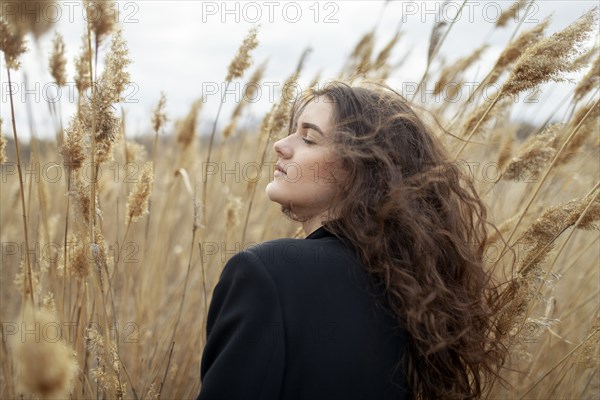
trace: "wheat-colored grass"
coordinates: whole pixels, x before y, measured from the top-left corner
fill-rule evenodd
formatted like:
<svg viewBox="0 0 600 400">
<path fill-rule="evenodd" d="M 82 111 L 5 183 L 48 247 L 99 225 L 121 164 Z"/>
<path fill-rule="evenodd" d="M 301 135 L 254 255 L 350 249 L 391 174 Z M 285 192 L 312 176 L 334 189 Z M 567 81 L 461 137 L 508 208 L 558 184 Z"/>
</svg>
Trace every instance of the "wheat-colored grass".
<svg viewBox="0 0 600 400">
<path fill-rule="evenodd" d="M 273 238 L 298 236 L 298 226 L 282 217 L 279 208 L 261 195 L 269 180 L 270 145 L 284 130 L 290 108 L 289 93 L 284 93 L 256 128 L 242 123 L 251 104 L 241 102 L 214 137 L 219 150 L 208 156 L 212 144 L 197 131 L 202 99 L 192 104 L 188 116 L 169 127 L 165 112 L 166 96 L 162 93 L 150 119 L 153 131 L 137 141 L 128 139 L 120 117 L 114 111 L 128 77 L 128 48 L 113 21 L 101 20 L 90 25 L 75 63 L 77 89 L 91 93 L 77 100 L 78 112 L 70 118 L 61 143 L 51 141 L 24 143 L 16 153 L 17 131 L 2 134 L 16 138 L 0 148 L 3 172 L 27 152 L 33 161 L 59 164 L 63 175 L 56 181 L 38 183 L 32 175 L 7 175 L 0 194 L 0 240 L 5 244 L 0 275 L 4 287 L 0 294 L 2 329 L 0 398 L 79 398 L 194 398 L 200 390 L 199 370 L 211 293 L 227 258 L 250 244 Z M 485 263 L 504 284 L 510 300 L 498 316 L 511 357 L 486 397 L 490 399 L 600 398 L 599 361 L 599 310 L 598 229 L 599 135 L 597 54 L 585 55 L 593 64 L 577 85 L 571 101 L 573 111 L 557 124 L 528 127 L 526 135 L 517 135 L 519 125 L 504 118 L 515 104 L 500 98 L 491 105 L 475 98 L 419 112 L 451 151 L 459 150 L 499 230 L 491 234 Z M 486 78 L 494 82 L 507 75 L 497 98 L 552 80 L 560 85 L 564 72 L 585 66 L 585 60 L 575 61 L 595 19 L 593 11 L 563 31 L 544 39 L 547 19 L 508 45 Z M 339 76 L 380 80 L 393 72 L 389 56 L 403 36 L 397 31 L 378 54 L 373 52 L 377 38 L 371 29 L 352 50 Z M 9 70 L 18 68 L 25 32 L 40 35 L 43 29 L 16 27 L 0 20 L 1 46 Z M 477 63 L 486 43 L 473 43 L 474 52 L 463 60 L 460 68 L 441 68 L 441 77 L 431 78 L 424 72 L 422 85 L 459 81 L 466 68 Z M 256 45 L 256 31 L 251 31 L 226 73 L 227 81 L 240 78 L 252 61 L 250 52 Z M 49 335 L 54 325 L 63 328 L 59 342 L 32 343 L 13 331 L 24 321 L 42 323 L 39 335 Z M 208 175 L 202 164 L 209 156 L 217 166 L 259 165 L 260 175 Z M 440 61 L 436 58 L 451 26 L 439 24 L 432 34 L 427 71 Z M 496 28 L 508 25 L 529 2 L 519 1 L 506 10 Z M 62 48 L 57 35 L 52 76 L 58 82 L 62 69 Z M 303 55 L 297 71 L 289 71 L 288 87 L 303 79 L 315 85 L 319 78 L 302 77 Z M 256 68 L 246 82 L 261 82 L 267 63 Z M 108 57 L 98 45 L 111 39 L 112 53 Z M 96 57 L 106 56 L 105 70 L 96 71 Z M 27 113 L 25 107 L 17 108 L 14 113 Z"/>
</svg>

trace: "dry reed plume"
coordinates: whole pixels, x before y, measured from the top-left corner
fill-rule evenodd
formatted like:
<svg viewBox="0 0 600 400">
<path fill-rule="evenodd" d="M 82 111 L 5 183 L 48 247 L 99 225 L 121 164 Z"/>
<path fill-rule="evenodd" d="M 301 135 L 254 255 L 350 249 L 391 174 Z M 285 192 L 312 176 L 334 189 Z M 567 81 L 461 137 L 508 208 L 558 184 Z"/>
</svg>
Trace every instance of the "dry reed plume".
<svg viewBox="0 0 600 400">
<path fill-rule="evenodd" d="M 20 324 L 30 330 L 31 334 L 25 336 L 22 340 L 19 334 L 12 343 L 14 365 L 16 370 L 15 383 L 18 392 L 28 395 L 32 395 L 44 399 L 55 399 L 68 397 L 72 390 L 78 370 L 78 366 L 74 352 L 64 341 L 61 337 L 61 325 L 55 316 L 49 310 L 41 309 L 36 311 L 30 310 L 25 310 L 25 318 Z"/>
<path fill-rule="evenodd" d="M 582 67 L 573 63 L 571 59 L 580 52 L 581 47 L 594 31 L 597 19 L 597 8 L 588 12 L 574 23 L 563 30 L 554 34 L 550 37 L 541 40 L 526 50 L 518 60 L 507 81 L 501 88 L 501 92 L 505 95 L 513 95 L 535 87 L 551 80 L 559 82 L 563 80 L 562 74 L 578 71 Z"/>
<path fill-rule="evenodd" d="M 258 45 L 257 36 L 258 32 L 258 28 L 252 28 L 235 55 L 228 68 L 228 72 L 225 81 L 230 81 L 236 78 L 240 78 L 252 63 L 251 56 L 251 51 L 255 49 Z"/>
<path fill-rule="evenodd" d="M 3 121 L 0 117 L 0 164 L 2 164 L 7 161 L 8 161 L 6 154 L 6 146 L 7 142 L 3 135 L 2 130 L 2 125 Z"/>
<path fill-rule="evenodd" d="M 70 50 L 78 54 L 71 60 L 77 92 L 76 110 L 63 128 L 55 112 L 57 141 L 20 142 L 15 122 L 10 146 L 0 130 L 0 161 L 3 171 L 0 241 L 21 244 L 16 254 L 5 253 L 0 273 L 3 283 L 0 316 L 3 323 L 36 323 L 64 328 L 58 341 L 36 340 L 3 330 L 0 398 L 46 398 L 195 398 L 200 388 L 199 372 L 210 295 L 228 258 L 245 245 L 278 237 L 301 237 L 295 224 L 283 219 L 278 208 L 260 194 L 269 180 L 267 172 L 272 142 L 284 132 L 297 86 L 304 83 L 303 68 L 311 62 L 306 48 L 294 71 L 289 71 L 279 98 L 256 124 L 250 123 L 258 84 L 267 76 L 267 59 L 246 78 L 257 43 L 257 28 L 251 29 L 224 73 L 226 85 L 241 77 L 247 84 L 242 98 L 224 124 L 216 151 L 212 152 L 219 116 L 215 118 L 210 138 L 198 130 L 201 107 L 206 100 L 201 95 L 169 125 L 166 113 L 167 95 L 162 93 L 148 118 L 150 129 L 134 141 L 116 111 L 120 108 L 126 85 L 131 81 L 129 52 L 121 29 L 115 23 L 113 2 L 95 2 L 106 18 L 90 19 L 79 49 L 66 49 L 59 33 L 54 37 L 47 75 L 59 85 L 66 81 L 65 54 Z M 496 318 L 511 356 L 486 395 L 488 399 L 600 398 L 598 344 L 600 340 L 598 246 L 600 213 L 598 159 L 600 148 L 600 108 L 598 100 L 598 47 L 586 47 L 597 23 L 595 8 L 553 36 L 543 36 L 551 21 L 546 18 L 529 30 L 519 31 L 529 1 L 517 1 L 506 9 L 491 29 L 501 35 L 513 22 L 516 28 L 479 86 L 501 82 L 489 102 L 473 95 L 456 103 L 426 106 L 420 111 L 447 147 L 469 162 L 467 168 L 498 229 L 490 229 L 485 264 L 501 283 L 503 306 Z M 376 82 L 396 75 L 394 61 L 407 59 L 397 46 L 405 33 L 399 28 L 377 47 L 377 26 L 367 30 L 349 51 L 336 78 L 365 77 Z M 433 26 L 421 86 L 442 88 L 450 83 L 462 84 L 467 72 L 487 52 L 496 51 L 489 41 L 468 44 L 473 49 L 463 59 L 439 62 L 452 27 L 461 22 L 442 19 Z M 568 110 L 543 123 L 515 118 L 513 96 L 549 82 L 559 88 L 567 74 L 587 67 L 565 100 Z M 10 20 L 0 20 L 0 46 L 9 75 L 18 68 L 27 38 L 40 38 L 50 27 L 15 23 Z M 3 175 L 15 163 L 32 166 L 37 162 L 66 172 L 55 182 L 36 182 L 32 174 Z M 259 167 L 239 180 L 206 175 L 205 161 L 231 169 L 232 163 Z M 18 102 L 2 117 L 6 123 L 27 110 Z M 319 86 L 328 78 L 321 71 L 306 81 Z M 539 99 L 542 107 L 549 97 L 543 92 Z"/>
<path fill-rule="evenodd" d="M 66 82 L 66 67 L 67 61 L 65 57 L 65 46 L 63 38 L 57 31 L 53 40 L 53 49 L 50 57 L 49 66 L 50 73 L 56 83 L 60 86 L 65 86 Z"/>
<path fill-rule="evenodd" d="M 151 162 L 147 162 L 142 171 L 140 179 L 134 187 L 128 198 L 127 207 L 127 219 L 126 223 L 134 222 L 144 215 L 148 212 L 148 202 L 150 194 L 152 190 L 153 176 L 153 165 Z"/>
</svg>

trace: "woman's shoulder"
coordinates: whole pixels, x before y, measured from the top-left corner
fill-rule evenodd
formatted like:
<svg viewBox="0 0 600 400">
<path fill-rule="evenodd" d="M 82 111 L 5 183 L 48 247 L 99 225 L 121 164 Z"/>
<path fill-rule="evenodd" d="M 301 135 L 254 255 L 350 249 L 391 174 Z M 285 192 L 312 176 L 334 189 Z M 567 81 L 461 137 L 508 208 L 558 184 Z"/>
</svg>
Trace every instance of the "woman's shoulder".
<svg viewBox="0 0 600 400">
<path fill-rule="evenodd" d="M 284 238 L 271 240 L 249 246 L 245 251 L 250 253 L 259 259 L 266 265 L 300 264 L 311 265 L 317 265 L 338 264 L 342 260 L 346 263 L 349 261 L 357 261 L 344 243 L 334 236 L 327 236 L 314 240 L 308 239 L 302 239 Z"/>
<path fill-rule="evenodd" d="M 362 291 L 368 289 L 370 280 L 360 260 L 341 240 L 334 236 L 328 236 L 315 239 L 292 239 L 288 238 L 271 240 L 251 246 L 243 251 L 247 259 L 260 264 L 272 278 L 274 283 L 288 293 L 298 291 L 305 293 L 308 290 L 313 292 L 320 287 L 342 287 L 358 289 Z"/>
</svg>

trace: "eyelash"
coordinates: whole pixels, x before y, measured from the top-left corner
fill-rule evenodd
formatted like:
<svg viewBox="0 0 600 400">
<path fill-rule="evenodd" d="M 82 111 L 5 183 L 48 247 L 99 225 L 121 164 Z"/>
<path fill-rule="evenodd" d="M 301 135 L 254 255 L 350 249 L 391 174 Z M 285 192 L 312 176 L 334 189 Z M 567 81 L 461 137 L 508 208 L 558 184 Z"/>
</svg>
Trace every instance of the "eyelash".
<svg viewBox="0 0 600 400">
<path fill-rule="evenodd" d="M 301 132 L 297 130 L 296 132 L 300 135 L 303 135 L 303 136 L 301 136 L 302 141 L 307 145 L 313 145 L 317 143 L 309 139 L 305 136 L 304 135 L 306 135 L 306 132 L 301 133 Z"/>
<path fill-rule="evenodd" d="M 305 137 L 301 137 L 302 141 L 307 145 L 313 145 L 317 143 L 313 141 L 308 139 Z M 299 130 L 298 129 L 298 125 L 295 125 L 293 130 L 295 134 L 296 133 L 301 134 Z M 288 136 L 292 134 L 293 133 L 289 133 Z"/>
</svg>

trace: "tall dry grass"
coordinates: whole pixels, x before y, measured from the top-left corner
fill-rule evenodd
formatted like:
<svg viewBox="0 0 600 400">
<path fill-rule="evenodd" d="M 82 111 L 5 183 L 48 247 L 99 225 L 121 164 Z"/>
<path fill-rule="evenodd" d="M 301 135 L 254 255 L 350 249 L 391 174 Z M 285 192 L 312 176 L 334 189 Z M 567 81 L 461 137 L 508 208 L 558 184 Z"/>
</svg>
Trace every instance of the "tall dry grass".
<svg viewBox="0 0 600 400">
<path fill-rule="evenodd" d="M 138 142 L 128 139 L 116 105 L 129 78 L 127 45 L 112 21 L 97 21 L 83 33 L 81 55 L 75 60 L 77 88 L 89 95 L 78 97 L 78 111 L 63 128 L 57 119 L 57 142 L 19 143 L 16 123 L 1 139 L 2 183 L 1 194 L 2 290 L 0 294 L 2 328 L 0 398 L 147 398 L 192 398 L 200 391 L 199 368 L 204 341 L 207 306 L 225 260 L 248 244 L 273 238 L 299 235 L 297 226 L 281 217 L 278 207 L 269 203 L 261 193 L 270 177 L 271 145 L 284 128 L 290 104 L 284 93 L 257 128 L 245 127 L 241 118 L 250 104 L 239 104 L 220 132 L 215 121 L 209 140 L 199 135 L 196 122 L 202 117 L 201 99 L 193 104 L 187 117 L 165 132 L 167 96 L 160 94 L 154 114 L 148 116 L 154 130 Z M 599 347 L 600 330 L 598 248 L 600 115 L 598 101 L 598 48 L 584 59 L 576 59 L 597 23 L 595 10 L 561 31 L 549 37 L 546 20 L 508 45 L 484 81 L 502 82 L 496 98 L 486 102 L 478 93 L 455 104 L 433 103 L 418 111 L 472 176 L 489 207 L 498 230 L 490 235 L 486 264 L 503 284 L 507 306 L 498 316 L 511 357 L 486 397 L 491 399 L 600 398 Z M 515 104 L 504 99 L 553 79 L 559 85 L 566 71 L 585 70 L 570 99 L 572 112 L 550 124 L 511 123 L 506 115 Z M 378 55 L 374 55 L 374 29 L 362 38 L 339 75 L 348 78 L 385 79 L 395 72 L 388 57 L 402 36 L 397 32 Z M 479 59 L 485 43 L 454 65 L 432 72 L 450 26 L 435 26 L 421 88 L 463 84 L 463 73 Z M 18 69 L 25 35 L 41 36 L 48 27 L 22 26 L 10 21 L 0 24 L 7 71 Z M 246 79 L 257 37 L 252 30 L 233 59 L 225 80 Z M 64 45 L 57 34 L 50 63 L 53 80 L 64 83 Z M 52 181 L 19 171 L 53 164 L 62 174 Z M 222 177 L 206 169 L 206 160 L 230 170 L 239 164 L 238 174 Z M 5 120 L 13 120 L 13 113 L 28 113 L 22 103 L 2 113 Z M 259 83 L 267 64 L 261 64 L 246 81 Z M 304 57 L 286 82 L 301 80 Z M 111 51 L 102 55 L 99 43 L 112 40 Z M 506 11 L 509 16 L 528 2 L 520 1 Z M 106 57 L 105 70 L 97 71 L 98 57 Z M 505 20 L 494 29 L 508 26 Z"/>
</svg>

